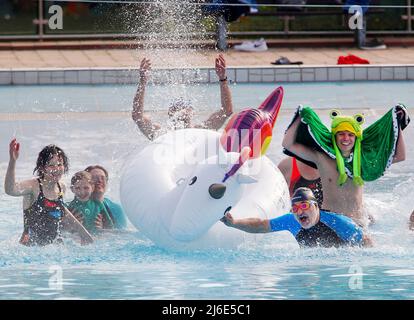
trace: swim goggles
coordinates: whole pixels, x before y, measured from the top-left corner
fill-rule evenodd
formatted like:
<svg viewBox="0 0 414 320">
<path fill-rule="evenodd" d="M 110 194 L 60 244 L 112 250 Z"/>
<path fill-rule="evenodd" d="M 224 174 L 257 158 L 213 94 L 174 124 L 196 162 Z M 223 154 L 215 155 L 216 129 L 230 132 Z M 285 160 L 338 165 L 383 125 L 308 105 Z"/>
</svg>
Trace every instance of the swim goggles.
<svg viewBox="0 0 414 320">
<path fill-rule="evenodd" d="M 311 204 L 314 203 L 314 204 L 317 202 L 313 201 L 304 201 L 296 204 L 292 204 L 292 209 L 290 210 L 294 213 L 296 213 L 300 210 L 304 211 L 309 209 Z"/>
</svg>

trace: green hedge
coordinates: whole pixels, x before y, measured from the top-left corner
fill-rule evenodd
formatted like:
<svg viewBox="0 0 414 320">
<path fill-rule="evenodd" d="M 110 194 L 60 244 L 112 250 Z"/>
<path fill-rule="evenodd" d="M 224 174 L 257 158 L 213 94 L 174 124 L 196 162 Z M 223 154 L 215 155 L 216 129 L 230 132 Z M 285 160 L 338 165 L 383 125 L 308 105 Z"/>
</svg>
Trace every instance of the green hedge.
<svg viewBox="0 0 414 320">
<path fill-rule="evenodd" d="M 142 32 L 165 32 L 165 29 L 154 27 L 147 23 L 142 23 L 147 15 L 146 9 L 141 5 L 97 4 L 61 4 L 64 10 L 64 30 L 51 30 L 45 25 L 45 34 L 84 34 L 117 33 L 136 34 Z M 21 5 L 18 0 L 2 0 L 0 4 L 0 35 L 35 35 L 38 27 L 33 24 L 33 20 L 37 17 L 37 1 L 22 2 L 26 6 Z M 344 16 L 338 15 L 310 16 L 296 16 L 294 20 L 289 22 L 289 30 L 294 31 L 348 31 L 347 24 Z M 281 17 L 246 16 L 228 25 L 231 32 L 261 31 L 284 31 L 284 22 Z M 400 18 L 406 13 L 406 9 L 384 9 L 385 13 L 368 15 L 368 30 L 388 31 L 397 30 L 407 30 L 407 21 Z M 214 20 L 210 17 L 200 17 L 199 31 L 208 31 L 213 32 L 215 28 Z M 406 0 L 381 0 L 380 5 L 406 5 Z M 270 7 L 261 7 L 260 10 L 270 11 L 275 9 Z M 328 9 L 308 8 L 309 12 Z M 341 8 L 330 8 L 334 12 L 339 12 Z M 46 7 L 44 11 L 45 17 L 49 17 Z"/>
</svg>

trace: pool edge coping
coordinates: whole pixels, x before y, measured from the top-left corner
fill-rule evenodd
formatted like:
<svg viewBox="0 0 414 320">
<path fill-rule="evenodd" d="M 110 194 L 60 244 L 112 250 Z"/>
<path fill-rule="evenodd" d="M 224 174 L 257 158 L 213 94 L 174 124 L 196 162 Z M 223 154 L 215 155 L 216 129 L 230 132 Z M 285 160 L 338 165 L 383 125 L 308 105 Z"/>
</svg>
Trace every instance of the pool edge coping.
<svg viewBox="0 0 414 320">
<path fill-rule="evenodd" d="M 238 83 L 271 83 L 308 82 L 365 81 L 405 81 L 414 80 L 414 64 L 377 64 L 373 65 L 311 65 L 307 66 L 297 65 L 275 66 L 240 66 L 227 68 L 227 75 L 230 81 Z M 49 68 L 0 68 L 0 85 L 36 85 L 59 84 L 138 84 L 138 67 L 79 67 L 57 68 L 51 67 Z M 150 81 L 155 84 L 178 83 L 190 84 L 195 83 L 214 83 L 218 82 L 214 67 L 189 67 L 187 68 L 161 68 L 152 70 Z"/>
</svg>

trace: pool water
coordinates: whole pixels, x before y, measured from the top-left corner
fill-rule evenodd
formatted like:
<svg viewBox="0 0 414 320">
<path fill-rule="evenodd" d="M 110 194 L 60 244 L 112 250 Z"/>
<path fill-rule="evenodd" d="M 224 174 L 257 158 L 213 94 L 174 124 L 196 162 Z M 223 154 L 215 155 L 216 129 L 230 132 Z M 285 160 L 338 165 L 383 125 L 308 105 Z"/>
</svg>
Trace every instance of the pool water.
<svg viewBox="0 0 414 320">
<path fill-rule="evenodd" d="M 239 248 L 232 250 L 221 249 L 190 252 L 173 252 L 157 247 L 131 225 L 125 233 L 104 235 L 89 246 L 82 246 L 74 239 L 67 238 L 64 246 L 50 246 L 43 248 L 27 248 L 17 244 L 22 228 L 22 200 L 5 195 L 2 182 L 0 186 L 0 299 L 7 299 L 282 299 L 414 299 L 414 232 L 408 231 L 408 218 L 414 207 L 411 200 L 414 196 L 414 149 L 411 145 L 414 129 L 412 125 L 406 129 L 407 161 L 395 165 L 378 181 L 365 184 L 365 204 L 378 221 L 370 228 L 375 244 L 374 248 L 300 249 L 289 233 L 267 234 L 261 242 L 241 244 Z M 21 151 L 16 170 L 17 179 L 30 178 L 37 155 L 43 146 L 54 143 L 63 148 L 70 158 L 70 172 L 64 179 L 67 185 L 72 174 L 91 164 L 101 164 L 109 169 L 110 177 L 108 196 L 119 201 L 119 182 L 125 159 L 134 150 L 141 149 L 148 143 L 135 127 L 128 114 L 135 88 L 131 86 L 28 86 L 24 87 L 0 87 L 0 177 L 4 178 L 8 160 L 8 142 L 15 135 L 21 143 Z M 296 84 L 285 86 L 286 98 L 276 125 L 268 155 L 276 164 L 282 159 L 281 144 L 282 135 L 290 121 L 297 104 L 302 103 L 317 107 L 322 119 L 328 122 L 328 112 L 331 107 L 363 110 L 367 116 L 367 124 L 371 123 L 397 102 L 403 102 L 413 111 L 413 82 L 379 83 Z M 218 86 L 194 86 L 185 90 L 181 88 L 151 87 L 148 91 L 147 106 L 156 120 L 163 122 L 168 101 L 176 95 L 192 100 L 198 111 L 197 118 L 202 119 L 219 106 Z M 236 110 L 251 106 L 257 106 L 275 86 L 272 85 L 236 85 L 232 87 Z M 67 201 L 74 196 L 68 191 Z"/>
<path fill-rule="evenodd" d="M 66 85 L 62 86 L 44 85 L 34 86 L 0 86 L 0 113 L 43 112 L 108 112 L 129 111 L 136 86 L 130 85 Z M 387 108 L 401 101 L 408 106 L 414 105 L 414 96 L 409 92 L 414 92 L 414 81 L 371 81 L 369 82 L 308 83 L 293 83 L 283 84 L 285 91 L 283 110 L 295 108 L 300 104 L 307 104 L 315 108 L 334 108 L 349 109 L 372 108 Z M 170 100 L 179 97 L 189 100 L 199 109 L 206 110 L 219 106 L 219 89 L 216 84 L 182 85 L 177 84 L 172 86 L 148 86 L 146 94 L 146 104 L 149 110 L 165 110 Z M 275 88 L 275 84 L 240 84 L 232 83 L 231 88 L 235 106 L 239 107 L 258 106 L 268 94 Z"/>
</svg>

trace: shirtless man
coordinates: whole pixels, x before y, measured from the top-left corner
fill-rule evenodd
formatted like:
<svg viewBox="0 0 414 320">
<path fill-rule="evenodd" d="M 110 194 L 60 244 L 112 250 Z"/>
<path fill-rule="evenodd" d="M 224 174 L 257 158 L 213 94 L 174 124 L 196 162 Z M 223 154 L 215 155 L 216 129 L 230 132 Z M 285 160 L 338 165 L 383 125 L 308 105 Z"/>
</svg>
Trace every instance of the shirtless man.
<svg viewBox="0 0 414 320">
<path fill-rule="evenodd" d="M 297 118 L 288 129 L 285 134 L 282 146 L 289 151 L 306 160 L 315 163 L 319 170 L 323 188 L 323 209 L 344 214 L 349 217 L 362 226 L 367 226 L 367 217 L 363 211 L 363 186 L 355 184 L 352 179 L 348 179 L 341 185 L 337 184 L 339 176 L 337 166 L 337 162 L 326 154 L 296 142 L 296 134 L 301 120 L 298 116 Z M 344 159 L 350 159 L 352 152 L 353 154 L 356 138 L 356 133 L 345 130 L 336 132 L 335 137 L 336 144 Z M 400 128 L 399 137 L 392 163 L 396 163 L 405 160 L 405 144 Z"/>
<path fill-rule="evenodd" d="M 225 122 L 233 114 L 233 107 L 230 89 L 228 85 L 226 73 L 226 63 L 224 57 L 220 54 L 215 61 L 215 67 L 216 73 L 219 79 L 221 96 L 221 109 L 213 114 L 201 125 L 196 125 L 192 123 L 193 113 L 193 109 L 189 104 L 182 101 L 177 101 L 173 102 L 168 111 L 168 115 L 174 129 L 193 128 L 203 128 L 216 130 L 220 129 Z M 148 116 L 144 115 L 144 103 L 145 89 L 148 78 L 148 74 L 151 69 L 151 63 L 149 59 L 144 58 L 141 62 L 140 69 L 140 81 L 133 103 L 132 118 L 140 130 L 148 139 L 152 140 L 157 137 L 161 129 L 161 125 L 153 122 Z"/>
</svg>

